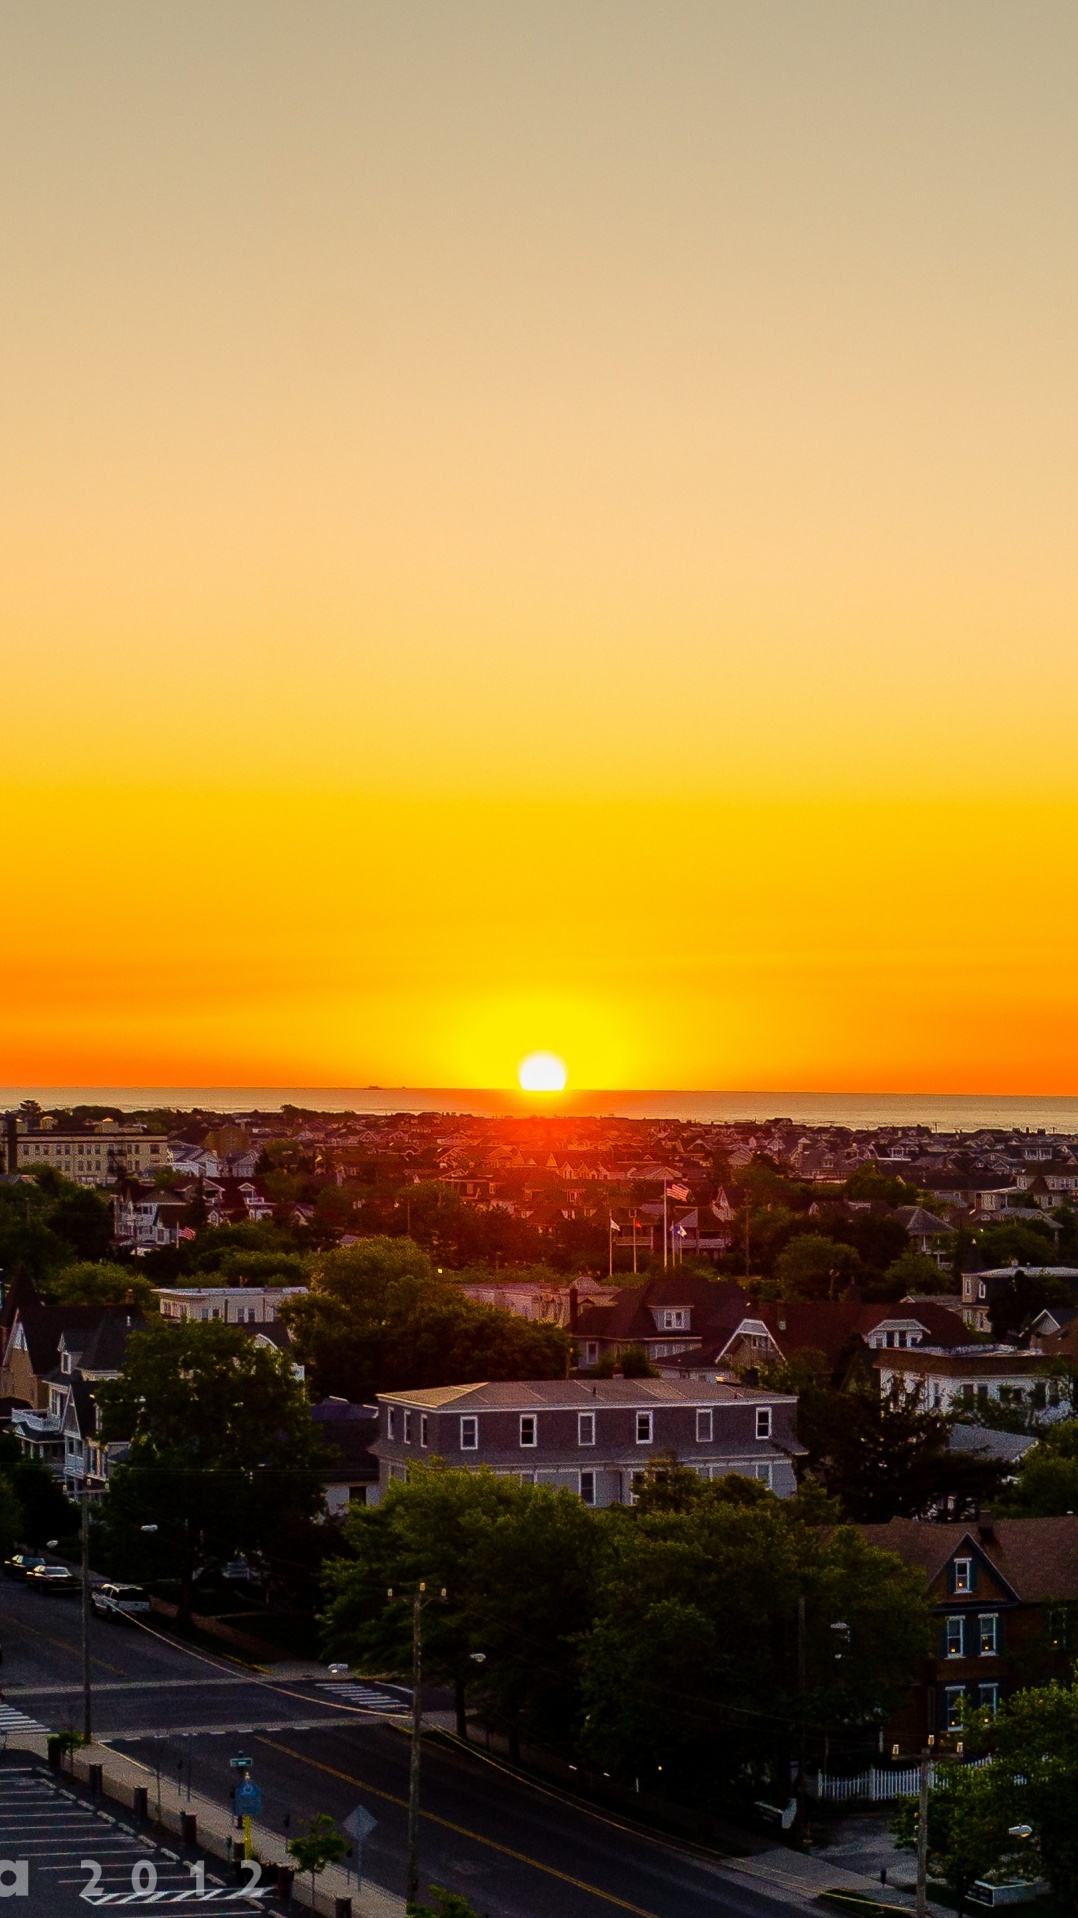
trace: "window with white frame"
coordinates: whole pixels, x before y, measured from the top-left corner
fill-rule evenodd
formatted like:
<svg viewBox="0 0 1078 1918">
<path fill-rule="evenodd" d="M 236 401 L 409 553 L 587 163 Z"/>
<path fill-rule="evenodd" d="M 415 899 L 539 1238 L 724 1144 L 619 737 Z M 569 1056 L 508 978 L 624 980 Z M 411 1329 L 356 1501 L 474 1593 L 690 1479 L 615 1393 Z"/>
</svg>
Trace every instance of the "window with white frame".
<svg viewBox="0 0 1078 1918">
<path fill-rule="evenodd" d="M 521 1447 L 532 1448 L 537 1446 L 537 1415 L 533 1413 L 520 1414 L 519 1429 L 519 1442 Z"/>
<path fill-rule="evenodd" d="M 636 1444 L 651 1444 L 653 1439 L 653 1415 L 649 1410 L 636 1413 Z"/>
<path fill-rule="evenodd" d="M 662 1311 L 660 1315 L 660 1329 L 669 1331 L 687 1329 L 689 1324 L 689 1312 L 685 1309 L 668 1309 Z"/>
<path fill-rule="evenodd" d="M 473 1450 L 478 1449 L 478 1419 L 476 1415 L 463 1415 L 460 1420 L 460 1446 L 462 1450 Z"/>
<path fill-rule="evenodd" d="M 946 1618 L 944 1629 L 944 1651 L 947 1658 L 960 1658 L 964 1656 L 965 1648 L 965 1621 L 963 1615 L 951 1615 Z"/>
<path fill-rule="evenodd" d="M 950 1732 L 962 1729 L 963 1709 L 967 1689 L 963 1686 L 946 1686 L 944 1690 L 944 1728 Z"/>
<path fill-rule="evenodd" d="M 581 1412 L 578 1416 L 578 1445 L 583 1446 L 593 1446 L 596 1441 L 596 1417 L 595 1412 Z"/>
<path fill-rule="evenodd" d="M 595 1506 L 596 1476 L 594 1470 L 582 1470 L 580 1474 L 580 1496 L 583 1503 L 588 1506 Z"/>
<path fill-rule="evenodd" d="M 993 1717 L 998 1710 L 999 1696 L 999 1684 L 995 1682 L 989 1682 L 978 1685 L 978 1705 L 981 1710 L 987 1710 Z"/>
<path fill-rule="evenodd" d="M 757 1440 L 763 1440 L 770 1439 L 772 1435 L 772 1412 L 770 1407 L 758 1407 L 756 1411 L 755 1427 Z"/>
<path fill-rule="evenodd" d="M 998 1614 L 991 1613 L 978 1615 L 978 1647 L 980 1656 L 996 1656 L 999 1648 L 999 1636 L 998 1632 L 999 1620 Z"/>
<path fill-rule="evenodd" d="M 755 1476 L 757 1480 L 765 1484 L 770 1488 L 772 1481 L 772 1466 L 770 1462 L 756 1463 L 755 1470 Z"/>
<path fill-rule="evenodd" d="M 969 1558 L 960 1558 L 953 1561 L 953 1590 L 956 1594 L 972 1592 L 975 1588 L 974 1562 Z"/>
<path fill-rule="evenodd" d="M 429 1444 L 429 1419 L 426 1413 L 420 1415 L 420 1446 L 426 1448 Z"/>
<path fill-rule="evenodd" d="M 403 1416 L 403 1440 L 406 1444 L 412 1442 L 413 1416 L 411 1410 L 405 1410 Z"/>
<path fill-rule="evenodd" d="M 598 1363 L 599 1352 L 598 1341 L 585 1341 L 585 1365 L 590 1366 Z"/>
<path fill-rule="evenodd" d="M 696 1413 L 696 1443 L 711 1443 L 713 1436 L 713 1414 L 711 1409 L 697 1408 Z"/>
</svg>

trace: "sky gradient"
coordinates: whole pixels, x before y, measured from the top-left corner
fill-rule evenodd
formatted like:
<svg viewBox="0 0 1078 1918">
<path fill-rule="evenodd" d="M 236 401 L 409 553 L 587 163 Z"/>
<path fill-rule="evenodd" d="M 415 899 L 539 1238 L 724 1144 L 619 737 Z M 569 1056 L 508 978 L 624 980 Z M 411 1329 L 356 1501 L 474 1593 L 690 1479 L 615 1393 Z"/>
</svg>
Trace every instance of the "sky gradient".
<svg viewBox="0 0 1078 1918">
<path fill-rule="evenodd" d="M 0 885 L 0 1082 L 499 1085 L 540 1046 L 565 1056 L 574 1085 L 1065 1092 L 1077 1090 L 1078 711 L 1078 119 L 1072 111 L 1078 16 L 1069 0 L 868 6 L 864 0 L 514 0 L 317 0 L 0 1 L 0 401 L 0 782 L 9 829 Z"/>
</svg>

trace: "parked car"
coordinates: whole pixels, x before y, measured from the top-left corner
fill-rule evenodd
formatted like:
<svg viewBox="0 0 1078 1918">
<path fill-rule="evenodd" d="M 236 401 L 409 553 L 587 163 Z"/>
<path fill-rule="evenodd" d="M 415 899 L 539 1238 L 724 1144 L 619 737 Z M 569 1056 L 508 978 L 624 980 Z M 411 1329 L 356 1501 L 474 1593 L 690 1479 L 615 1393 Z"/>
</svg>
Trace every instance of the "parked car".
<svg viewBox="0 0 1078 1918">
<path fill-rule="evenodd" d="M 81 1592 L 81 1583 L 71 1570 L 63 1566 L 41 1563 L 26 1574 L 27 1588 L 60 1596 Z"/>
<path fill-rule="evenodd" d="M 148 1594 L 140 1586 L 106 1583 L 90 1590 L 90 1605 L 97 1616 L 110 1618 L 114 1622 L 119 1622 L 122 1618 L 151 1613 L 151 1603 Z"/>
<path fill-rule="evenodd" d="M 25 1553 L 17 1553 L 3 1562 L 3 1570 L 6 1577 L 16 1579 L 25 1579 L 29 1572 L 47 1563 L 42 1556 Z"/>
</svg>

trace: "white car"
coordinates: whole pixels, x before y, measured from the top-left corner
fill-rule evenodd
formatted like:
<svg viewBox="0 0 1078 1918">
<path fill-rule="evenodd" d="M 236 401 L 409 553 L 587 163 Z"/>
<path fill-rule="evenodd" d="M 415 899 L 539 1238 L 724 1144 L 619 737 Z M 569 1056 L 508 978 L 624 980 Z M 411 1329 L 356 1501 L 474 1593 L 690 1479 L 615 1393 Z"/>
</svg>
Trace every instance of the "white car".
<svg viewBox="0 0 1078 1918">
<path fill-rule="evenodd" d="M 95 1613 L 100 1617 L 108 1617 L 117 1622 L 124 1617 L 151 1614 L 151 1600 L 142 1587 L 107 1583 L 91 1589 L 90 1602 Z"/>
</svg>

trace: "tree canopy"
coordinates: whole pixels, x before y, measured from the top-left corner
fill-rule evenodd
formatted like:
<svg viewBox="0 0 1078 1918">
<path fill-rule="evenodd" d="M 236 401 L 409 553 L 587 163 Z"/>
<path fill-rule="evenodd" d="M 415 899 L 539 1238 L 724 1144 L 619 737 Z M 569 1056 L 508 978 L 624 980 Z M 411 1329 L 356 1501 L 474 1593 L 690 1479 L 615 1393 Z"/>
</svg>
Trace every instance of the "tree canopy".
<svg viewBox="0 0 1078 1918">
<path fill-rule="evenodd" d="M 372 1238 L 322 1256 L 315 1266 L 308 1295 L 287 1301 L 282 1309 L 317 1394 L 336 1393 L 358 1401 L 382 1391 L 485 1380 L 565 1377 L 571 1354 L 570 1336 L 555 1325 L 524 1320 L 466 1298 L 452 1278 L 436 1272 L 428 1255 L 409 1239 Z"/>
<path fill-rule="evenodd" d="M 327 1569 L 326 1649 L 368 1670 L 408 1670 L 411 1641 L 409 1597 L 419 1579 L 448 1596 L 426 1610 L 428 1669 L 469 1692 L 482 1718 L 515 1742 L 530 1739 L 577 1753 L 621 1778 L 651 1777 L 660 1764 L 669 1786 L 694 1796 L 721 1783 L 741 1793 L 788 1765 L 797 1717 L 797 1619 L 799 1598 L 805 1599 L 809 1688 L 803 1709 L 817 1730 L 878 1723 L 928 1645 L 928 1616 L 920 1578 L 846 1528 L 820 1529 L 835 1513 L 817 1494 L 784 1502 L 753 1480 L 736 1476 L 706 1485 L 684 1468 L 660 1462 L 644 1475 L 637 1506 L 590 1510 L 572 1493 L 425 1462 L 388 1486 L 381 1505 L 356 1511 L 346 1528 L 353 1557 Z M 843 1622 L 841 1646 L 830 1628 Z"/>
<path fill-rule="evenodd" d="M 311 1518 L 321 1505 L 320 1466 L 326 1456 L 318 1440 L 305 1393 L 285 1355 L 256 1344 L 241 1328 L 218 1321 L 170 1323 L 157 1319 L 128 1339 L 121 1376 L 97 1387 L 103 1439 L 130 1441 L 128 1456 L 113 1469 L 102 1523 L 113 1554 L 144 1560 L 148 1549 L 140 1527 L 157 1526 L 149 1556 L 160 1565 L 179 1568 L 182 1609 L 189 1610 L 195 1566 L 270 1549 L 289 1526 Z"/>
<path fill-rule="evenodd" d="M 799 1397 L 798 1434 L 808 1452 L 807 1469 L 839 1503 L 847 1518 L 863 1523 L 885 1522 L 895 1516 L 936 1517 L 941 1507 L 955 1517 L 967 1515 L 992 1496 L 1000 1481 L 1000 1466 L 971 1454 L 950 1451 L 948 1421 L 921 1406 L 915 1391 L 905 1392 L 899 1385 L 883 1396 L 867 1386 L 838 1391 L 810 1383 Z"/>
</svg>

